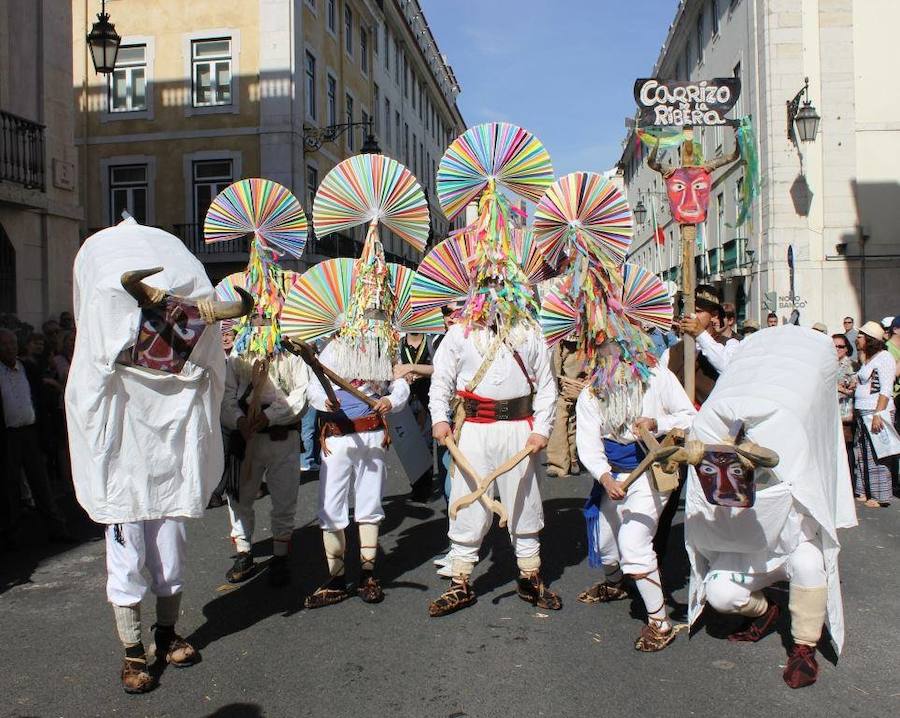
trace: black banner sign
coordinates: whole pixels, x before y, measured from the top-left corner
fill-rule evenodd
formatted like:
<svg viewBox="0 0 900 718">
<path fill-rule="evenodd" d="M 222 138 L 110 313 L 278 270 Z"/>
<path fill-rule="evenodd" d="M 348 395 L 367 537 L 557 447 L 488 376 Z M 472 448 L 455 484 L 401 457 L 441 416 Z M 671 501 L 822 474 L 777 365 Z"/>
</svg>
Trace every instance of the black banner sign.
<svg viewBox="0 0 900 718">
<path fill-rule="evenodd" d="M 635 80 L 634 95 L 640 111 L 640 126 L 698 126 L 737 125 L 739 120 L 732 120 L 725 117 L 740 97 L 741 83 L 739 78 L 731 77 L 699 81 L 679 81 L 647 78 Z"/>
</svg>

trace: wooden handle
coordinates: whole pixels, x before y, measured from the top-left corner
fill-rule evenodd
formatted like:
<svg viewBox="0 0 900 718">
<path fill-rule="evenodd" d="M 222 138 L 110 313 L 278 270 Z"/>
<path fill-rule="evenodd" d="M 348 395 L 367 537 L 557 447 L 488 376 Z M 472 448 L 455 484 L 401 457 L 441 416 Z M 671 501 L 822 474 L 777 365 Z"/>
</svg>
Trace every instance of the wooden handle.
<svg viewBox="0 0 900 718">
<path fill-rule="evenodd" d="M 323 365 L 312 349 L 307 343 L 300 340 L 289 339 L 284 343 L 288 349 L 302 358 L 310 367 L 320 382 L 330 402 L 338 406 L 340 406 L 331 383 L 335 384 L 355 397 L 373 409 L 376 407 L 377 401 L 362 392 L 345 379 L 327 367 Z"/>
<path fill-rule="evenodd" d="M 660 446 L 660 447 L 647 453 L 644 458 L 639 464 L 620 485 L 623 491 L 627 491 L 628 488 L 656 462 L 668 459 L 678 452 L 681 448 L 673 446 Z"/>
<path fill-rule="evenodd" d="M 459 449 L 451 434 L 444 440 L 444 444 L 447 448 L 459 469 L 464 472 L 479 486 L 482 482 L 477 472 L 468 460 Z M 508 520 L 508 514 L 505 508 L 500 502 L 483 495 L 483 491 L 479 498 L 486 508 L 499 516 L 501 527 L 505 527 Z M 460 502 L 454 502 L 450 509 L 450 516 L 455 519 L 458 511 L 457 504 Z"/>
<path fill-rule="evenodd" d="M 483 496 L 493 481 L 514 468 L 526 458 L 532 455 L 532 448 L 526 447 L 516 454 L 486 477 L 482 481 L 478 482 L 478 488 L 474 491 L 460 498 L 451 505 L 449 511 L 451 517 L 455 519 L 457 514 L 460 509 L 464 508 L 478 500 Z M 452 455 L 454 450 L 450 449 Z"/>
</svg>

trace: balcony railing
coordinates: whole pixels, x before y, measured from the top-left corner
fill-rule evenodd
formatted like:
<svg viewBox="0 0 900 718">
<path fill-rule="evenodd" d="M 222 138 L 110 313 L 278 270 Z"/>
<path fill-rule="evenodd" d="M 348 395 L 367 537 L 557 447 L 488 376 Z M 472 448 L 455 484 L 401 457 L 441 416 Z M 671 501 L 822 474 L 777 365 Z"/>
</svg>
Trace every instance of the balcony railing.
<svg viewBox="0 0 900 718">
<path fill-rule="evenodd" d="M 191 224 L 173 224 L 173 233 L 182 240 L 191 252 L 201 259 L 214 255 L 237 254 L 247 254 L 247 242 L 245 238 L 209 243 L 205 242 L 203 236 L 203 226 L 192 222 Z"/>
<path fill-rule="evenodd" d="M 45 190 L 44 137 L 45 126 L 0 110 L 0 181 L 8 181 L 20 184 L 29 189 Z"/>
</svg>

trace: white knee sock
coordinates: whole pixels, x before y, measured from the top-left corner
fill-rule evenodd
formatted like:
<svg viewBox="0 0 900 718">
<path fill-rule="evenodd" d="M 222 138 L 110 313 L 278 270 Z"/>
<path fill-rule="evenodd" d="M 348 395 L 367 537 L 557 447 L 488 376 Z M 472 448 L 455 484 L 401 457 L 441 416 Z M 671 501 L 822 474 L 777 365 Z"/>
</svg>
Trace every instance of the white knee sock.
<svg viewBox="0 0 900 718">
<path fill-rule="evenodd" d="M 360 543 L 360 557 L 362 570 L 367 571 L 373 571 L 377 555 L 379 527 L 378 524 L 358 524 Z"/>
<path fill-rule="evenodd" d="M 170 596 L 156 596 L 156 622 L 158 626 L 165 627 L 174 627 L 180 615 L 180 608 L 182 593 L 180 592 Z"/>
<path fill-rule="evenodd" d="M 344 530 L 336 531 L 323 531 L 323 541 L 329 573 L 332 577 L 339 576 L 344 574 L 344 556 L 346 548 L 346 542 Z"/>
<path fill-rule="evenodd" d="M 667 622 L 664 598 L 661 586 L 661 578 L 658 570 L 655 570 L 635 579 L 636 585 L 644 603 L 649 618 L 659 622 Z"/>
<path fill-rule="evenodd" d="M 133 606 L 119 606 L 113 604 L 113 608 L 118 635 L 121 642 L 127 647 L 141 643 L 141 616 L 140 603 Z"/>
<path fill-rule="evenodd" d="M 819 640 L 825 620 L 827 608 L 827 590 L 826 586 L 808 588 L 791 584 L 789 591 L 789 608 L 791 616 L 791 632 L 795 643 L 815 647 Z"/>
<path fill-rule="evenodd" d="M 768 602 L 761 590 L 750 594 L 747 603 L 740 607 L 738 613 L 743 616 L 750 618 L 756 618 L 762 616 L 766 611 L 768 607 Z"/>
<path fill-rule="evenodd" d="M 517 564 L 521 574 L 526 575 L 532 574 L 540 570 L 541 562 L 539 554 L 534 556 L 517 558 Z"/>
</svg>

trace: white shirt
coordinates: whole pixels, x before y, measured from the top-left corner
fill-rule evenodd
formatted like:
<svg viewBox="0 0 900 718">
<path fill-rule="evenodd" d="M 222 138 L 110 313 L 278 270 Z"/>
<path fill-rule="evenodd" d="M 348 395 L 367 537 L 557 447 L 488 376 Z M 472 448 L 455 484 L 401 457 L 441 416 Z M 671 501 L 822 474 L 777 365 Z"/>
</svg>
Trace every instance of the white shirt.
<svg viewBox="0 0 900 718">
<path fill-rule="evenodd" d="M 306 406 L 309 381 L 309 369 L 301 358 L 287 353 L 283 353 L 276 356 L 269 364 L 267 379 L 260 393 L 260 406 L 267 406 L 263 411 L 270 426 L 289 426 L 298 422 Z M 237 429 L 237 421 L 245 415 L 239 404 L 240 400 L 249 388 L 253 361 L 247 358 L 231 355 L 226 362 L 225 390 L 221 413 L 221 422 L 227 429 Z"/>
<path fill-rule="evenodd" d="M 857 373 L 858 384 L 854 396 L 854 408 L 867 411 L 876 409 L 879 396 L 886 396 L 890 401 L 896 370 L 896 362 L 888 351 L 882 350 L 863 365 Z"/>
<path fill-rule="evenodd" d="M 22 361 L 17 360 L 13 369 L 0 362 L 0 391 L 2 395 L 3 414 L 6 428 L 18 428 L 35 424 L 35 413 L 32 401 L 30 386 Z"/>
<path fill-rule="evenodd" d="M 697 347 L 709 361 L 716 370 L 721 374 L 726 368 L 731 361 L 735 352 L 740 346 L 740 342 L 734 338 L 729 338 L 724 345 L 715 340 L 707 331 L 703 331 L 696 339 Z"/>
<path fill-rule="evenodd" d="M 690 430 L 696 411 L 676 376 L 664 366 L 658 366 L 653 369 L 642 400 L 642 416 L 657 420 L 657 434 L 663 434 L 673 429 Z M 602 439 L 610 437 L 610 431 L 606 426 L 599 402 L 589 387 L 580 392 L 576 405 L 576 441 L 579 459 L 595 479 L 612 470 L 606 456 Z M 623 439 L 632 441 L 636 440 L 629 427 Z"/>
<path fill-rule="evenodd" d="M 494 333 L 482 328 L 472 329 L 466 337 L 464 325 L 457 324 L 450 327 L 434 356 L 429 407 L 433 422 L 451 422 L 450 400 L 458 390 L 463 390 L 477 372 L 494 337 Z M 549 438 L 554 420 L 557 396 L 556 381 L 551 368 L 549 352 L 545 343 L 535 330 L 527 333 L 516 348 L 534 387 L 533 409 L 534 413 L 533 432 Z M 532 391 L 527 378 L 508 347 L 503 344 L 496 353 L 493 361 L 474 391 L 479 396 L 496 400 L 512 399 L 529 395 Z"/>
</svg>

